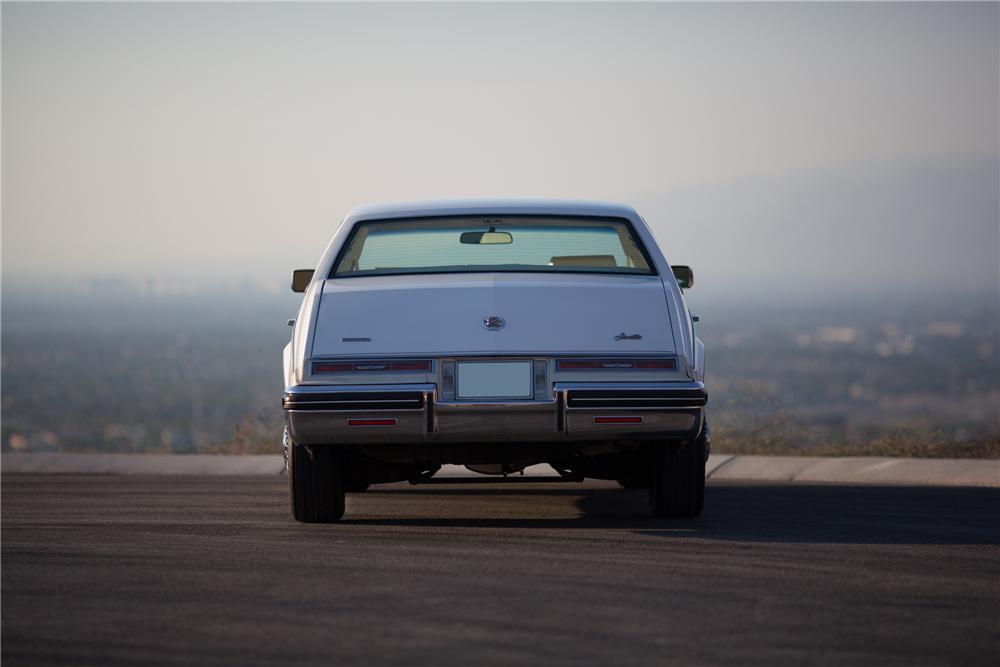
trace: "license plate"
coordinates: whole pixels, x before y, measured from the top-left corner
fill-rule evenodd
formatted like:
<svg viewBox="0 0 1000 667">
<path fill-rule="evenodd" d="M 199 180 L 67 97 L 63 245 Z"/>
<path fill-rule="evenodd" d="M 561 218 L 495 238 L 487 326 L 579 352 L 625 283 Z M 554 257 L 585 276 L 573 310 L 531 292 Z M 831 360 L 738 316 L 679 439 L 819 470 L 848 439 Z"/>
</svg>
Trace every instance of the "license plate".
<svg viewBox="0 0 1000 667">
<path fill-rule="evenodd" d="M 515 362 L 460 362 L 457 366 L 457 398 L 531 398 L 533 394 L 532 389 L 532 361 L 517 361 Z"/>
</svg>

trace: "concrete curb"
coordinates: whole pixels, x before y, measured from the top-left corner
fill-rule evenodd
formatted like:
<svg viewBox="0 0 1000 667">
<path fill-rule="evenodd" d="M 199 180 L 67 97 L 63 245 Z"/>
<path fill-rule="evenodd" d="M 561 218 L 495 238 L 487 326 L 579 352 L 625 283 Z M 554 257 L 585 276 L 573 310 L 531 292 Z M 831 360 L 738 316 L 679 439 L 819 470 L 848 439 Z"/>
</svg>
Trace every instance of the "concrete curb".
<svg viewBox="0 0 1000 667">
<path fill-rule="evenodd" d="M 956 459 L 914 459 L 879 457 L 848 457 L 842 458 L 806 457 L 735 456 L 720 454 L 710 456 L 706 469 L 707 477 L 720 480 L 771 481 L 815 483 L 967 486 L 1000 488 L 1000 460 Z M 18 453 L 0 455 L 0 471 L 7 474 L 105 474 L 126 475 L 277 476 L 285 472 L 281 455 L 184 455 L 60 454 Z M 444 466 L 439 476 L 462 476 L 473 474 L 458 466 Z M 524 470 L 527 476 L 552 475 L 548 465 L 535 465 Z"/>
<path fill-rule="evenodd" d="M 18 453 L 0 455 L 0 472 L 7 473 L 152 475 L 192 475 L 203 476 L 280 475 L 284 469 L 282 455 L 171 455 L 149 454 L 142 455 L 114 454 Z"/>
<path fill-rule="evenodd" d="M 794 457 L 734 456 L 707 474 L 712 479 L 840 483 L 849 484 L 884 484 L 1000 487 L 1000 460 L 960 459 L 916 459 L 881 457 Z"/>
</svg>

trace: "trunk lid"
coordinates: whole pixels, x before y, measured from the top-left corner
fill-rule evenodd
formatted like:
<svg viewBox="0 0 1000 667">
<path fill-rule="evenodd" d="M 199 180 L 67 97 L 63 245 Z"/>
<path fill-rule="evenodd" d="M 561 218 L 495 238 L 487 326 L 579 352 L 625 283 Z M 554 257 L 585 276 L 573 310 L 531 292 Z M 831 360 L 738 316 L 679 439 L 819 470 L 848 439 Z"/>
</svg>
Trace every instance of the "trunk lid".
<svg viewBox="0 0 1000 667">
<path fill-rule="evenodd" d="M 324 283 L 312 348 L 312 356 L 418 356 L 519 354 L 672 353 L 675 349 L 662 281 L 656 276 L 573 274 L 468 273 L 403 276 L 378 276 L 328 280 Z M 484 326 L 484 318 L 493 316 L 504 319 L 503 327 L 492 331 Z"/>
</svg>

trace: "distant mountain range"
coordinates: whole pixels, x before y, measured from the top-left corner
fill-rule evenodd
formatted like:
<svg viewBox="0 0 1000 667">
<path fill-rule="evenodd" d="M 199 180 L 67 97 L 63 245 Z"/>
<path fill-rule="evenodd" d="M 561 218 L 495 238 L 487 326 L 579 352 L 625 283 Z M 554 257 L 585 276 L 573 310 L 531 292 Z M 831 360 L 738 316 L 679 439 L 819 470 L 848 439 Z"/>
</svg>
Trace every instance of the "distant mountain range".
<svg viewBox="0 0 1000 667">
<path fill-rule="evenodd" d="M 834 301 L 847 305 L 890 299 L 896 295 L 948 301 L 964 295 L 1000 302 L 1000 156 L 958 157 L 833 166 L 780 176 L 754 177 L 674 190 L 625 197 L 650 222 L 670 262 L 693 265 L 695 272 L 692 302 L 816 304 Z M 30 277 L 3 273 L 3 299 L 9 302 L 44 297 L 79 299 L 121 299 L 227 295 L 297 303 L 299 299 L 287 291 L 292 267 L 276 257 L 243 262 L 256 271 L 229 275 L 155 274 L 143 277 L 111 275 Z"/>
<path fill-rule="evenodd" d="M 670 262 L 693 265 L 697 294 L 710 298 L 759 297 L 769 292 L 816 296 L 882 292 L 986 292 L 1000 288 L 1000 160 L 997 156 L 844 166 L 810 170 L 784 177 L 759 177 L 638 197 L 634 202 L 653 227 Z"/>
</svg>

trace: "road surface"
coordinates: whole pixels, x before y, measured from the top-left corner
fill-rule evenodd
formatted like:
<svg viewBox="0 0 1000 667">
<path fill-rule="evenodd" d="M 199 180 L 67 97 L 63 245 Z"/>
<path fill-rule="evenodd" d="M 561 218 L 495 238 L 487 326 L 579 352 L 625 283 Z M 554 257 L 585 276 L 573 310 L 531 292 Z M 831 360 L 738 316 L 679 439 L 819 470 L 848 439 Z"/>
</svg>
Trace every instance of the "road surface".
<svg viewBox="0 0 1000 667">
<path fill-rule="evenodd" d="M 564 485 L 445 487 L 386 486 L 348 497 L 348 521 L 338 525 L 300 525 L 289 520 L 285 478 L 4 475 L 2 481 L 2 665 L 220 665 L 723 664 L 998 664 L 1000 660 L 1000 489 L 710 483 L 704 518 L 691 521 L 658 521 L 645 516 L 645 494 L 598 482 Z"/>
</svg>

